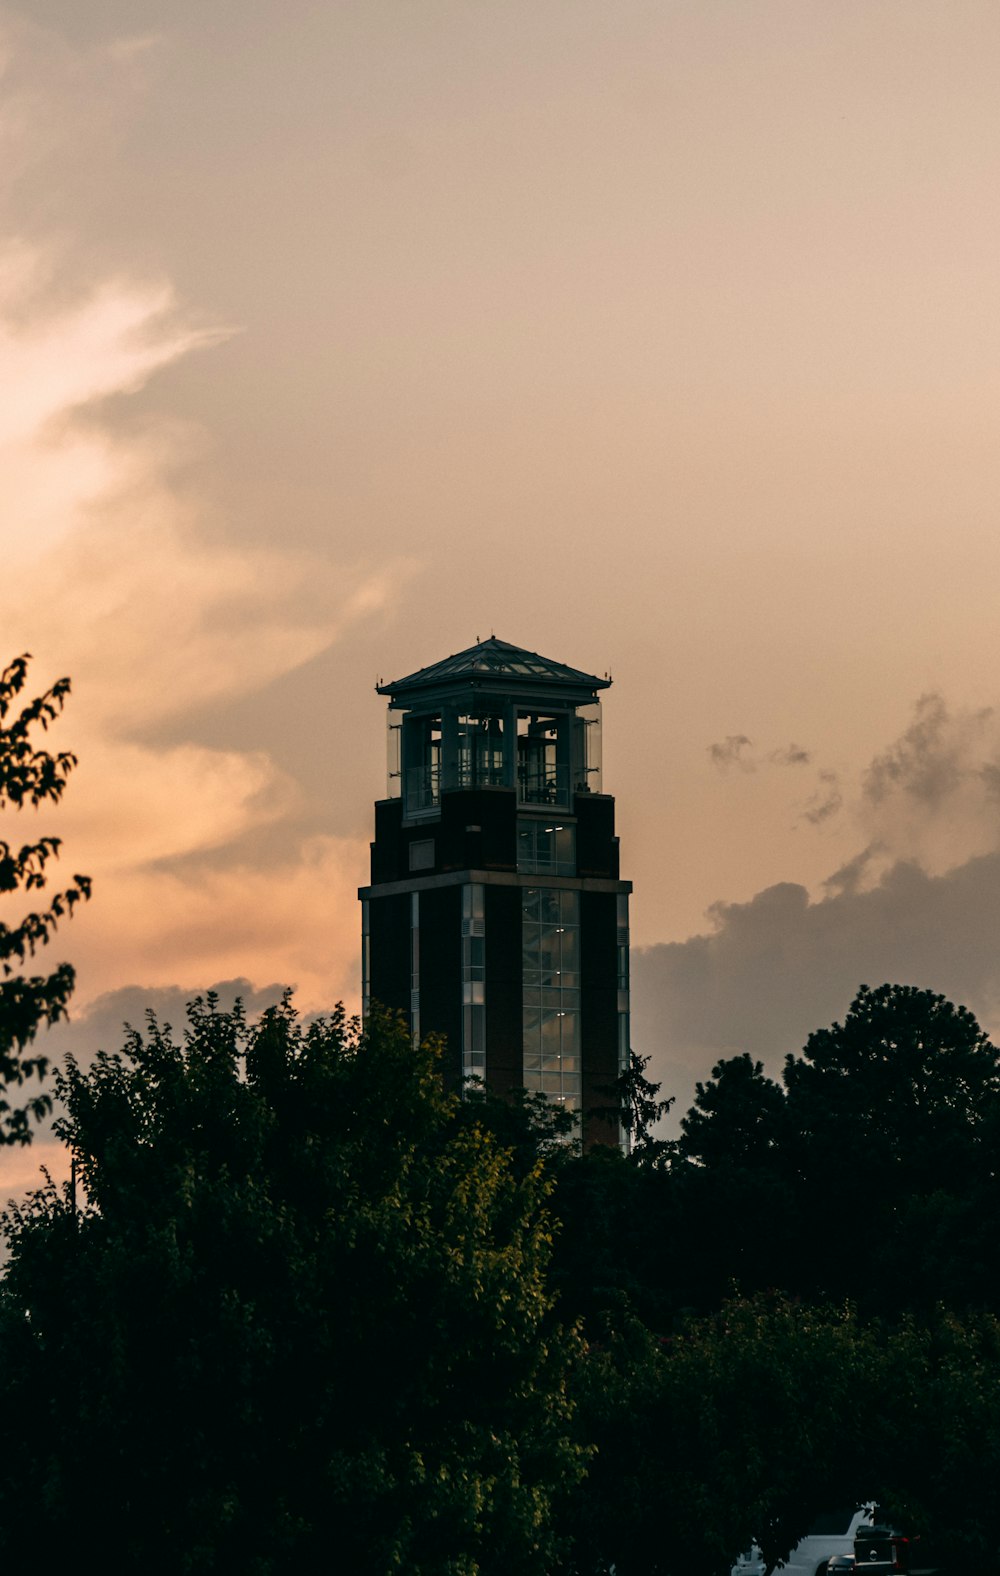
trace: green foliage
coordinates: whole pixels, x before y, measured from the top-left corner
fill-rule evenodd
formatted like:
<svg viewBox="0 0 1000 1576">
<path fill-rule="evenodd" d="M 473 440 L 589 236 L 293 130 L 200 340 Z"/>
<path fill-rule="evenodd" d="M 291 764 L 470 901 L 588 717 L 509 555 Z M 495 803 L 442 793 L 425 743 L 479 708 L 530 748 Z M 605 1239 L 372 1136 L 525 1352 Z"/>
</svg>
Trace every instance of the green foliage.
<svg viewBox="0 0 1000 1576">
<path fill-rule="evenodd" d="M 571 1511 L 576 1532 L 573 1570 L 621 1576 L 721 1576 L 755 1537 L 770 1567 L 785 1558 L 819 1513 L 874 1498 L 888 1514 L 948 1550 L 950 1569 L 993 1565 L 1000 1550 L 994 1493 L 1000 1462 L 1000 1323 L 994 1315 L 956 1316 L 939 1309 L 929 1321 L 862 1321 L 850 1306 L 807 1306 L 784 1299 L 761 1297 L 727 1303 L 710 1318 L 689 1321 L 670 1339 L 658 1340 L 636 1322 L 627 1323 L 590 1351 L 580 1388 L 581 1420 L 598 1447 L 584 1490 Z"/>
<path fill-rule="evenodd" d="M 762 1301 L 729 1303 L 709 1319 L 686 1322 L 672 1338 L 657 1340 L 635 1323 L 625 1325 L 590 1357 L 580 1408 L 598 1449 L 579 1508 L 588 1569 L 604 1572 L 613 1564 L 618 1576 L 697 1576 L 727 1571 L 738 1553 L 756 1537 L 769 1561 L 786 1556 L 817 1511 L 849 1501 L 862 1490 L 858 1471 L 826 1420 L 848 1414 L 858 1384 L 870 1376 L 863 1345 L 849 1312 L 807 1309 Z"/>
<path fill-rule="evenodd" d="M 551 1175 L 580 1151 L 579 1141 L 575 1136 L 576 1114 L 539 1093 L 516 1087 L 505 1098 L 493 1092 L 480 1080 L 472 1078 L 466 1081 L 461 1104 L 457 1108 L 457 1120 L 465 1125 L 483 1128 L 509 1153 L 518 1174 L 523 1175 L 542 1164 Z"/>
<path fill-rule="evenodd" d="M 545 1282 L 549 1245 L 545 1183 L 536 1166 L 519 1175 L 508 1153 L 443 1094 L 433 1044 L 414 1050 L 401 1023 L 376 1015 L 362 1032 L 339 1012 L 302 1030 L 287 1000 L 256 1025 L 197 1000 L 182 1043 L 155 1021 L 86 1071 L 71 1061 L 57 1088 L 66 1110 L 58 1129 L 71 1149 L 87 1203 L 77 1212 L 69 1189 L 44 1188 L 7 1220 L 12 1253 L 0 1307 L 0 1393 L 17 1460 L 0 1485 L 0 1551 L 25 1567 L 40 1525 L 54 1566 L 81 1548 L 111 1550 L 115 1568 L 156 1573 L 232 1572 L 255 1576 L 324 1568 L 434 1576 L 548 1572 L 557 1556 L 552 1507 L 580 1475 L 586 1453 L 572 1440 L 568 1376 L 577 1340 L 555 1323 Z"/>
<path fill-rule="evenodd" d="M 75 979 L 73 968 L 64 962 L 48 975 L 26 975 L 13 971 L 47 943 L 61 918 L 71 914 L 77 902 L 90 896 L 90 879 L 77 874 L 65 891 L 49 896 L 46 907 L 28 913 L 12 926 L 0 920 L 0 1144 L 31 1142 L 31 1119 L 40 1119 L 52 1108 L 48 1096 L 40 1092 L 19 1106 L 11 1104 L 10 1093 L 33 1078 L 44 1079 L 48 1060 L 40 1054 L 27 1054 L 41 1023 L 51 1024 L 64 1017 Z M 18 701 L 26 681 L 28 657 L 21 656 L 0 673 L 0 811 L 58 802 L 77 759 L 67 751 L 54 755 L 36 745 L 36 728 L 47 729 L 60 713 L 71 684 L 65 677 L 33 701 Z M 48 863 L 59 854 L 60 840 L 50 835 L 17 847 L 0 838 L 0 898 L 22 890 L 31 894 L 46 887 Z"/>
</svg>

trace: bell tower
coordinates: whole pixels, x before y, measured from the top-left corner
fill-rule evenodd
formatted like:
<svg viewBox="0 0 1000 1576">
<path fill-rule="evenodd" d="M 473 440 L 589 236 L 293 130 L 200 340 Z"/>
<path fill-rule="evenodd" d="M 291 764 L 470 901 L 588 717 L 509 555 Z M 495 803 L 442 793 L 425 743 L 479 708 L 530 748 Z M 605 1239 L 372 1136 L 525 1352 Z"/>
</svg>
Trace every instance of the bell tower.
<svg viewBox="0 0 1000 1576">
<path fill-rule="evenodd" d="M 377 689 L 388 699 L 388 798 L 376 802 L 370 885 L 362 889 L 364 1008 L 374 1000 L 407 1014 L 414 1037 L 437 1031 L 447 1036 L 446 1075 L 455 1086 L 474 1075 L 499 1095 L 521 1085 L 580 1114 L 585 1142 L 619 1142 L 614 1125 L 587 1113 L 610 1102 L 606 1091 L 629 1061 L 628 882 L 620 880 L 613 798 L 602 791 L 600 698 L 610 682 L 493 638 Z"/>
</svg>

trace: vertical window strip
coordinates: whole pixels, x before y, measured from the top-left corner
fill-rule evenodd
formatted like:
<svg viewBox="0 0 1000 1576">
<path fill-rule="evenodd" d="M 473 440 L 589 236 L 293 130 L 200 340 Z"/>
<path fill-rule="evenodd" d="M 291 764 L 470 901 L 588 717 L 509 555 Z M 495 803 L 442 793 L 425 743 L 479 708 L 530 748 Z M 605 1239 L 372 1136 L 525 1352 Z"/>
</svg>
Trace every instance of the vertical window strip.
<svg viewBox="0 0 1000 1576">
<path fill-rule="evenodd" d="M 462 924 L 461 947 L 463 1026 L 462 1044 L 463 1062 L 463 1079 L 474 1077 L 485 1080 L 485 1028 L 486 1024 L 485 979 L 485 886 L 479 883 L 470 883 L 462 887 Z"/>
<path fill-rule="evenodd" d="M 371 997 L 370 956 L 371 952 L 370 937 L 370 904 L 368 900 L 362 900 L 362 1016 L 367 1017 L 370 1011 Z"/>
<path fill-rule="evenodd" d="M 581 1102 L 579 932 L 579 893 L 571 890 L 538 887 L 522 889 L 523 995 L 523 1086 L 571 1110 L 579 1110 Z"/>
<path fill-rule="evenodd" d="M 618 1053 L 619 1072 L 628 1072 L 630 1057 L 630 964 L 629 919 L 628 894 L 619 894 L 617 900 L 617 944 L 618 960 L 617 969 Z"/>
<path fill-rule="evenodd" d="M 420 1043 L 420 933 L 419 892 L 412 892 L 410 900 L 410 1021 L 412 1041 L 415 1047 Z"/>
</svg>

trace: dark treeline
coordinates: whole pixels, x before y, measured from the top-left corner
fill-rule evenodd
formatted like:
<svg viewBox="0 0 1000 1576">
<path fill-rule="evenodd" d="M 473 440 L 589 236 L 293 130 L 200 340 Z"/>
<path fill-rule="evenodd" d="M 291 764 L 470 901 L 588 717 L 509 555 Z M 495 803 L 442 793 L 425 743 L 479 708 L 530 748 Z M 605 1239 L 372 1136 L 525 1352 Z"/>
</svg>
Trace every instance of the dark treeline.
<svg viewBox="0 0 1000 1576">
<path fill-rule="evenodd" d="M 717 1063 L 672 1143 L 640 1140 L 629 1160 L 607 1149 L 561 1161 L 552 1206 L 559 1221 L 551 1275 L 564 1316 L 580 1317 L 591 1342 L 581 1395 L 597 1454 L 578 1506 L 591 1543 L 619 1572 L 718 1571 L 751 1528 L 770 1562 L 782 1558 L 822 1510 L 873 1499 L 929 1539 L 946 1538 L 954 1561 L 995 1559 L 1000 1539 L 996 1485 L 1000 1459 L 1000 1055 L 968 1011 L 927 990 L 890 985 L 861 988 L 842 1024 L 812 1034 L 800 1056 L 788 1056 L 780 1084 L 745 1054 Z M 641 1064 L 633 1059 L 630 1093 L 652 1107 Z M 614 1512 L 629 1505 L 624 1528 Z"/>
<path fill-rule="evenodd" d="M 562 1172 L 555 1206 L 565 1225 L 556 1249 L 555 1278 L 574 1311 L 591 1317 L 626 1293 L 636 1313 L 654 1330 L 669 1331 L 679 1315 L 715 1309 L 736 1285 L 742 1294 L 778 1289 L 808 1300 L 850 1300 L 868 1315 L 924 1314 L 941 1302 L 956 1310 L 1000 1309 L 1000 1269 L 995 1236 L 1000 1213 L 1000 1057 L 970 1012 L 935 995 L 909 986 L 862 987 L 843 1023 L 811 1035 L 801 1056 L 788 1056 L 780 1085 L 746 1054 L 720 1062 L 698 1090 L 677 1142 L 639 1150 L 637 1166 L 604 1149 Z"/>
<path fill-rule="evenodd" d="M 860 993 L 842 1025 L 813 1036 L 777 1086 L 742 1056 L 718 1065 L 670 1144 L 641 1127 L 658 1103 L 637 1062 L 619 1094 L 637 1126 L 632 1153 L 575 1151 L 541 1097 L 448 1096 L 433 1041 L 415 1050 L 402 1023 L 376 1013 L 363 1031 L 337 1015 L 302 1029 L 288 1001 L 256 1023 L 196 1001 L 182 1037 L 152 1020 L 121 1049 L 57 1075 L 58 1130 L 74 1157 L 74 1184 L 44 1186 L 6 1217 L 10 1258 L 0 1294 L 0 1400 L 11 1446 L 0 1481 L 0 1549 L 18 1569 L 44 1552 L 51 1568 L 112 1548 L 120 1571 L 285 1573 L 307 1568 L 432 1575 L 719 1576 L 754 1536 L 772 1561 L 785 1555 L 818 1511 L 874 1497 L 969 1561 L 996 1556 L 995 1484 L 1000 1466 L 1000 1326 L 994 1251 L 999 1056 L 968 1014 L 926 991 L 886 987 Z"/>
</svg>

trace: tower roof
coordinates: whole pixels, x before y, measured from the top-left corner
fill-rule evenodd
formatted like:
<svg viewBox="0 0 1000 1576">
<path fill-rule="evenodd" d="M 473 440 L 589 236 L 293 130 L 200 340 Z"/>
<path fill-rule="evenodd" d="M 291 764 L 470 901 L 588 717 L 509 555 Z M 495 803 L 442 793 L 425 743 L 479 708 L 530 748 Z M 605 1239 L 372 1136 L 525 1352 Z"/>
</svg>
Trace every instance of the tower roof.
<svg viewBox="0 0 1000 1576">
<path fill-rule="evenodd" d="M 492 636 L 462 651 L 395 681 L 377 686 L 378 693 L 396 698 L 403 698 L 458 685 L 486 686 L 492 689 L 524 688 L 585 690 L 592 692 L 609 687 L 611 680 L 590 674 Z"/>
</svg>

